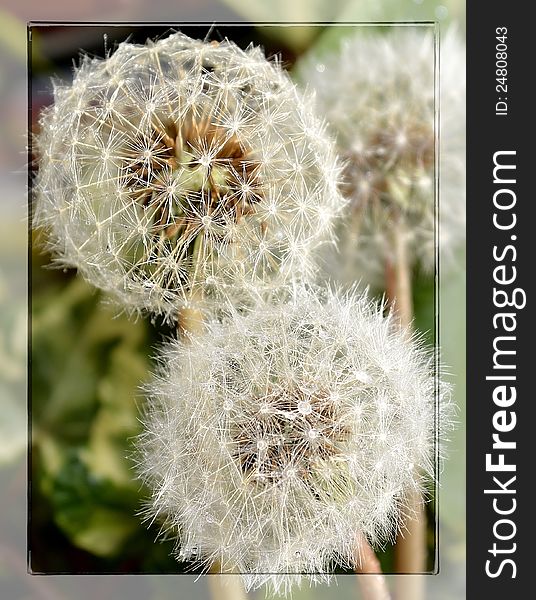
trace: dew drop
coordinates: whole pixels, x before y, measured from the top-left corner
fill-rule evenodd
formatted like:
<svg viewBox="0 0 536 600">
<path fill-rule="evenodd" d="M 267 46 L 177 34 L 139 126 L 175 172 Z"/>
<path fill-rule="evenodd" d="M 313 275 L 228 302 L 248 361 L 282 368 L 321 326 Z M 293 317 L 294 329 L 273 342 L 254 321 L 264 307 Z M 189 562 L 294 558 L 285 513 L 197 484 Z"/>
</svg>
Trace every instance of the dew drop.
<svg viewBox="0 0 536 600">
<path fill-rule="evenodd" d="M 371 382 L 371 377 L 366 372 L 362 371 L 356 371 L 354 375 L 356 379 L 357 380 L 362 383 L 367 384 Z"/>
<path fill-rule="evenodd" d="M 304 415 L 306 415 L 310 414 L 313 410 L 311 405 L 309 401 L 305 400 L 303 400 L 299 402 L 297 407 L 299 412 Z"/>
</svg>

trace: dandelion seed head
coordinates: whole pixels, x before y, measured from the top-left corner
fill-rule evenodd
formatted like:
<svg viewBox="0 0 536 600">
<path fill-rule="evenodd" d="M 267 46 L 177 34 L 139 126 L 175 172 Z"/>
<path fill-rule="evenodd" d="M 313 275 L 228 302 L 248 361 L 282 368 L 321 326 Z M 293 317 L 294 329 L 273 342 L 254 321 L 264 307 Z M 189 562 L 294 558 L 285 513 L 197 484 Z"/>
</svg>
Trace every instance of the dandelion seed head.
<svg viewBox="0 0 536 600">
<path fill-rule="evenodd" d="M 333 235 L 332 220 L 343 205 L 335 181 L 340 172 L 333 145 L 313 111 L 312 104 L 295 86 L 277 61 L 268 61 L 258 47 L 241 50 L 233 42 L 205 43 L 177 33 L 162 40 L 141 45 L 122 43 L 106 60 L 85 57 L 76 71 L 71 85 L 55 84 L 53 106 L 43 112 L 37 142 L 39 169 L 35 184 L 36 197 L 35 224 L 49 229 L 49 246 L 62 266 L 76 267 L 88 281 L 112 294 L 121 304 L 134 310 L 148 310 L 173 320 L 185 298 L 206 294 L 205 283 L 210 276 L 229 288 L 243 282 L 268 286 L 281 284 L 301 266 L 292 247 L 315 248 Z M 307 258 L 306 276 L 314 269 L 314 260 Z M 256 253 L 260 239 L 270 250 Z M 315 216 L 322 215 L 322 227 L 316 227 Z"/>
<path fill-rule="evenodd" d="M 406 496 L 417 490 L 425 494 L 424 480 L 433 477 L 436 403 L 432 358 L 415 338 L 411 338 L 363 296 L 298 288 L 295 296 L 268 303 L 260 300 L 248 310 L 212 323 L 206 333 L 195 337 L 188 346 L 174 341 L 164 348 L 159 372 L 148 388 L 148 403 L 143 418 L 144 432 L 139 439 L 139 472 L 153 493 L 147 505 L 148 518 L 158 516 L 165 520 L 167 533 L 176 537 L 178 553 L 195 544 L 207 565 L 216 559 L 243 574 L 249 589 L 266 583 L 276 592 L 285 593 L 305 575 L 322 580 L 328 578 L 334 561 L 351 568 L 356 566 L 356 534 L 360 532 L 376 546 L 394 538 L 407 509 Z M 448 387 L 441 387 L 441 407 L 448 405 Z M 213 382 L 209 392 L 205 382 Z"/>
<path fill-rule="evenodd" d="M 339 155 L 345 160 L 343 192 L 350 202 L 338 232 L 340 257 L 328 259 L 330 271 L 338 265 L 350 265 L 352 273 L 338 273 L 339 279 L 355 278 L 355 265 L 361 275 L 374 284 L 382 276 L 386 260 L 393 260 L 391 253 L 393 228 L 404 229 L 408 236 L 409 260 L 427 270 L 432 270 L 435 264 L 436 208 L 434 182 L 436 155 L 436 133 L 439 140 L 440 196 L 438 219 L 439 225 L 438 241 L 442 264 L 448 264 L 465 236 L 464 160 L 465 54 L 464 44 L 454 29 L 449 30 L 441 40 L 440 65 L 434 65 L 434 36 L 421 28 L 395 27 L 383 35 L 371 35 L 361 31 L 343 42 L 339 51 L 323 57 L 323 70 L 317 69 L 318 59 L 313 56 L 301 66 L 300 75 L 304 83 L 314 89 L 319 110 L 324 114 L 332 132 L 337 138 Z M 435 69 L 439 78 L 439 93 L 436 94 Z M 439 114 L 440 136 L 437 130 L 435 111 Z"/>
</svg>

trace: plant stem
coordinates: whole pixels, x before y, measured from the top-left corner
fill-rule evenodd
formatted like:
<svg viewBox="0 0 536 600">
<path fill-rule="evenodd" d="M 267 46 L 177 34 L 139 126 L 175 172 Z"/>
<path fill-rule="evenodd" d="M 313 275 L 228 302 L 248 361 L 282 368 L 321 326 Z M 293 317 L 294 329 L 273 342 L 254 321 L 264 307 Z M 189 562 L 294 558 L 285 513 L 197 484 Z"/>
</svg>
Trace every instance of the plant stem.
<svg viewBox="0 0 536 600">
<path fill-rule="evenodd" d="M 410 336 L 410 329 L 413 318 L 413 309 L 411 279 L 411 274 L 404 228 L 400 220 L 393 232 L 392 245 L 393 255 L 392 262 L 387 261 L 385 269 L 386 291 L 387 298 L 399 321 L 400 327 L 407 330 Z M 426 517 L 421 495 L 416 491 L 412 491 L 407 498 L 410 514 L 403 524 L 403 532 L 398 537 L 395 549 L 395 573 L 424 573 L 426 566 Z M 397 580 L 397 600 L 424 600 L 424 581 L 422 577 L 415 576 L 411 577 L 399 576 Z"/>
<path fill-rule="evenodd" d="M 219 561 L 215 561 L 211 567 L 208 576 L 208 586 L 211 597 L 215 600 L 246 600 L 247 595 L 239 575 L 233 575 L 229 573 L 222 574 L 222 568 Z M 197 295 L 191 294 L 186 306 L 182 307 L 179 311 L 177 322 L 178 336 L 184 343 L 188 343 L 191 339 L 202 332 L 204 327 L 204 321 L 202 311 L 196 307 Z"/>
<path fill-rule="evenodd" d="M 214 563 L 208 575 L 207 575 L 210 594 L 214 600 L 246 600 L 247 596 L 240 577 L 239 575 L 225 574 L 221 574 L 218 562 Z"/>
<path fill-rule="evenodd" d="M 388 301 L 398 318 L 402 328 L 409 328 L 413 319 L 413 309 L 411 279 L 411 274 L 408 256 L 407 246 L 404 234 L 405 233 L 400 223 L 394 229 L 392 241 L 393 258 L 386 261 L 385 271 L 386 289 L 386 293 Z"/>
<path fill-rule="evenodd" d="M 200 303 L 202 292 L 195 290 L 199 275 L 199 264 L 203 257 L 204 249 L 204 240 L 200 233 L 194 241 L 192 258 L 194 270 L 191 276 L 191 289 L 186 303 L 179 311 L 177 321 L 177 325 L 179 338 L 183 341 L 187 341 L 192 336 L 198 335 L 204 330 L 204 324 L 203 313 L 198 307 Z"/>
<path fill-rule="evenodd" d="M 358 554 L 356 562 L 359 566 L 355 569 L 358 574 L 364 575 L 357 578 L 363 600 L 390 600 L 390 595 L 384 575 L 383 575 L 380 563 L 369 543 L 363 535 L 359 533 L 357 546 L 358 550 Z"/>
<path fill-rule="evenodd" d="M 395 548 L 395 572 L 400 573 L 411 573 L 415 575 L 403 575 L 396 578 L 396 594 L 397 600 L 424 600 L 425 592 L 424 585 L 425 581 L 423 576 L 415 574 L 424 572 L 426 565 L 426 517 L 420 493 L 414 491 L 407 500 L 415 514 L 407 518 L 404 525 L 405 531 L 398 538 Z"/>
<path fill-rule="evenodd" d="M 187 341 L 191 337 L 200 334 L 204 328 L 204 323 L 202 311 L 195 307 L 195 303 L 193 301 L 180 309 L 177 320 L 177 326 L 179 338 L 183 341 Z"/>
</svg>

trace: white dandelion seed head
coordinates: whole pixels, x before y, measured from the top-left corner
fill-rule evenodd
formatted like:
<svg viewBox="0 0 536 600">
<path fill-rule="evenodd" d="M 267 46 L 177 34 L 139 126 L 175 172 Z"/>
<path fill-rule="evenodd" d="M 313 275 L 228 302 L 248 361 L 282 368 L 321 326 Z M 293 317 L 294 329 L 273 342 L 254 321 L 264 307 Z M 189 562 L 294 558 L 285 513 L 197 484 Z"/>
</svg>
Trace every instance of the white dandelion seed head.
<svg viewBox="0 0 536 600">
<path fill-rule="evenodd" d="M 300 93 L 277 61 L 267 61 L 259 48 L 240 49 L 231 41 L 205 43 L 177 33 L 162 40 L 141 45 L 122 43 L 108 59 L 83 58 L 71 85 L 56 84 L 53 105 L 42 114 L 37 142 L 39 170 L 36 180 L 35 224 L 49 228 L 49 247 L 62 265 L 76 267 L 88 281 L 112 294 L 121 304 L 135 310 L 145 309 L 172 319 L 189 296 L 203 296 L 208 284 L 211 289 L 249 284 L 280 285 L 291 275 L 309 277 L 315 266 L 310 251 L 332 235 L 332 221 L 342 205 L 336 182 L 340 170 L 334 152 L 334 146 L 313 111 L 312 102 Z"/>
<path fill-rule="evenodd" d="M 319 109 L 326 118 L 338 142 L 338 152 L 345 161 L 343 192 L 350 201 L 339 235 L 344 264 L 357 265 L 368 281 L 374 281 L 383 271 L 386 259 L 392 260 L 392 229 L 402 227 L 406 233 L 411 263 L 419 264 L 426 270 L 433 269 L 435 261 L 435 183 L 436 126 L 435 111 L 439 110 L 440 139 L 439 156 L 440 168 L 439 245 L 442 261 L 449 258 L 464 239 L 465 231 L 464 131 L 465 125 L 465 46 L 455 30 L 450 29 L 441 41 L 438 73 L 440 94 L 436 93 L 433 33 L 422 28 L 396 27 L 382 35 L 359 32 L 344 41 L 339 51 L 322 57 L 322 69 L 318 69 L 319 57 L 312 57 L 301 66 L 300 74 L 302 81 L 315 90 Z"/>
<path fill-rule="evenodd" d="M 143 418 L 144 432 L 138 440 L 139 472 L 152 491 L 146 514 L 163 520 L 168 534 L 175 535 L 182 558 L 202 559 L 207 565 L 218 559 L 223 569 L 243 573 L 248 589 L 266 583 L 276 592 L 285 593 L 302 578 L 326 580 L 334 563 L 355 567 L 358 532 L 376 546 L 393 539 L 407 510 L 406 497 L 416 490 L 424 494 L 426 478 L 433 477 L 436 411 L 433 360 L 416 338 L 409 338 L 383 310 L 360 295 L 313 291 L 299 287 L 294 297 L 278 303 L 258 303 L 251 310 L 214 324 L 186 345 L 173 341 L 163 349 L 159 373 L 148 387 L 148 402 Z M 440 405 L 448 405 L 448 387 L 441 387 Z M 187 551 L 196 546 L 199 557 Z"/>
</svg>

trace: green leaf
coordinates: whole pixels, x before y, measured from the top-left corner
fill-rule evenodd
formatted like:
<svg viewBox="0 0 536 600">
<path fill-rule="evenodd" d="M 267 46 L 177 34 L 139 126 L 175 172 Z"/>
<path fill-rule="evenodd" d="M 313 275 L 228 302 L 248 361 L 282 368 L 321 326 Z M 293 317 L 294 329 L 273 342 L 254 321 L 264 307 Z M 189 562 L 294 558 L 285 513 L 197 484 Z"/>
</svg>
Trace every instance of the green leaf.
<svg viewBox="0 0 536 600">
<path fill-rule="evenodd" d="M 35 474 L 41 490 L 50 503 L 51 517 L 73 544 L 100 557 L 122 556 L 126 539 L 146 530 L 136 513 L 141 509 L 140 484 L 136 479 L 131 458 L 133 437 L 139 433 L 137 401 L 140 396 L 139 386 L 149 375 L 149 356 L 148 326 L 141 320 L 133 322 L 125 316 L 117 316 L 117 308 L 100 302 L 101 296 L 78 277 L 61 283 L 54 283 L 38 289 L 33 298 L 34 316 L 32 326 L 32 437 Z"/>
<path fill-rule="evenodd" d="M 147 378 L 149 372 L 147 359 L 127 343 L 123 343 L 110 352 L 107 373 L 99 380 L 98 388 L 99 410 L 92 423 L 88 445 L 87 463 L 95 474 L 107 477 L 115 483 L 134 486 L 133 479 L 132 462 L 125 457 L 132 452 L 131 443 L 132 438 L 139 433 L 139 422 L 137 418 L 136 398 L 140 395 L 139 385 Z"/>
<path fill-rule="evenodd" d="M 59 527 L 66 533 L 75 545 L 100 557 L 108 557 L 118 553 L 128 537 L 138 528 L 139 524 L 135 514 L 137 506 L 137 498 L 131 489 L 117 486 L 108 480 L 96 477 L 90 471 L 82 458 L 82 453 L 71 449 L 67 454 L 62 467 L 52 482 L 50 499 L 54 510 L 54 518 Z"/>
</svg>

